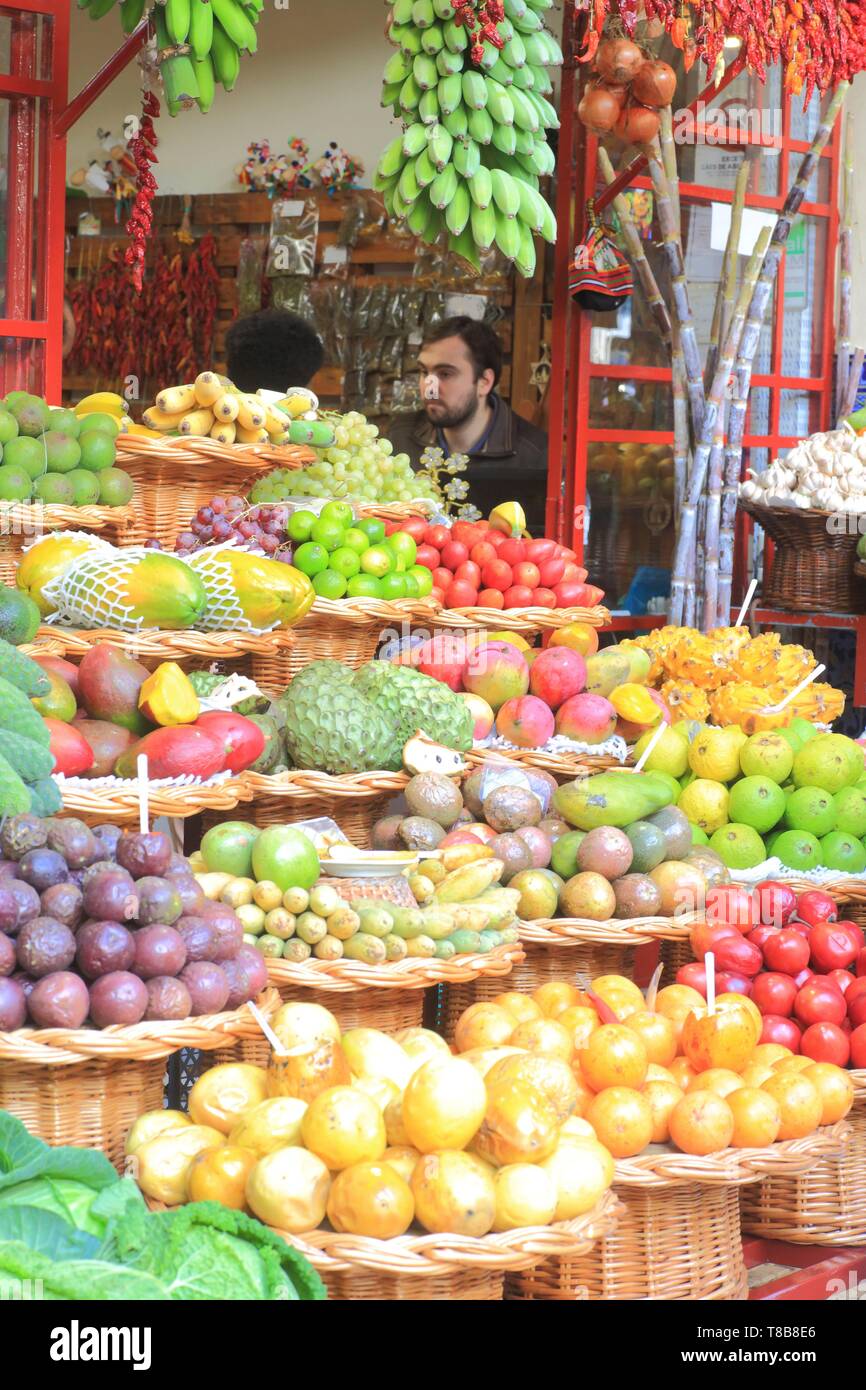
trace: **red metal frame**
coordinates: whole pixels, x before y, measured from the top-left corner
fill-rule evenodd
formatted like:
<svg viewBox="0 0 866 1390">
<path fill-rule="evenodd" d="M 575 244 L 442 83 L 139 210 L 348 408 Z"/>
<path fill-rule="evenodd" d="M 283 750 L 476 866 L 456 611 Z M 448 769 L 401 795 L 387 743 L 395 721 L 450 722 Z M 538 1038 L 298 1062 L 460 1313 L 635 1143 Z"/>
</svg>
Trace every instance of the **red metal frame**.
<svg viewBox="0 0 866 1390">
<path fill-rule="evenodd" d="M 803 1246 L 768 1239 L 748 1238 L 743 1242 L 744 1260 L 749 1271 L 764 1265 L 775 1265 L 787 1269 L 787 1273 L 750 1289 L 749 1301 L 819 1301 L 829 1298 L 828 1288 L 835 1292 L 834 1284 L 841 1283 L 846 1292 L 849 1288 L 856 1292 L 858 1282 L 866 1279 L 866 1247 L 837 1247 Z"/>
</svg>

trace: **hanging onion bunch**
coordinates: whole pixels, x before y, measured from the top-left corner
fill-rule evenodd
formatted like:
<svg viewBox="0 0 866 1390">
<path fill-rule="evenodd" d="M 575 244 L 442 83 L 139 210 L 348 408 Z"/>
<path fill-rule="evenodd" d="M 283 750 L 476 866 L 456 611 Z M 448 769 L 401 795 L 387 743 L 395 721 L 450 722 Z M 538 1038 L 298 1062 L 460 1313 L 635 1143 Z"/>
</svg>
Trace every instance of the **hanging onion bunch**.
<svg viewBox="0 0 866 1390">
<path fill-rule="evenodd" d="M 628 144 L 643 144 L 652 140 L 659 131 L 658 109 L 671 104 L 677 81 L 673 69 L 664 61 L 646 56 L 639 46 L 628 37 L 608 37 L 599 45 L 594 64 L 595 78 L 584 91 L 578 110 L 578 117 L 590 132 L 598 136 L 612 133 Z"/>
</svg>

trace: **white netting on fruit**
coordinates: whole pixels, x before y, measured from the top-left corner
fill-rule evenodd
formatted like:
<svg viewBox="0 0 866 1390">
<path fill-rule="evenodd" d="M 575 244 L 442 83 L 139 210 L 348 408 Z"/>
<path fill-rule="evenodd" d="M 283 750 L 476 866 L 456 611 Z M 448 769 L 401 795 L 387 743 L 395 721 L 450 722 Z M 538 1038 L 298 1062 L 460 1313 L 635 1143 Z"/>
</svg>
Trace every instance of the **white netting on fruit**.
<svg viewBox="0 0 866 1390">
<path fill-rule="evenodd" d="M 200 577 L 207 593 L 207 609 L 197 626 L 199 631 L 224 631 L 258 633 L 274 630 L 279 624 L 275 622 L 264 628 L 254 626 L 245 615 L 236 591 L 234 574 L 225 551 L 237 549 L 233 539 L 194 553 L 186 561 Z"/>
<path fill-rule="evenodd" d="M 141 560 L 152 552 L 143 547 L 131 547 L 120 550 L 108 547 L 106 552 L 88 552 L 72 562 L 63 572 L 44 586 L 43 593 L 55 606 L 57 610 L 48 621 L 87 629 L 102 628 L 133 632 L 139 631 L 144 625 L 144 619 L 133 617 L 133 608 L 122 601 L 123 588 Z"/>
</svg>

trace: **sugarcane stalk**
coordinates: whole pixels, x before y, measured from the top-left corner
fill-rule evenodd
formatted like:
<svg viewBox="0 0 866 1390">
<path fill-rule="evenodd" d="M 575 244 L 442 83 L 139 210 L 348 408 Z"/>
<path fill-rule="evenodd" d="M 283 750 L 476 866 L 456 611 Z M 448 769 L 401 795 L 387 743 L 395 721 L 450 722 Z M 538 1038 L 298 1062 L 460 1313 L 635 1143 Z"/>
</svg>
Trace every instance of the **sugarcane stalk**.
<svg viewBox="0 0 866 1390">
<path fill-rule="evenodd" d="M 717 625 L 721 506 L 724 475 L 724 451 L 727 409 L 727 401 L 723 401 L 716 422 L 709 460 L 704 537 L 704 596 L 702 622 L 703 631 L 708 631 Z"/>
<path fill-rule="evenodd" d="M 698 506 L 705 487 L 710 452 L 730 373 L 738 353 L 749 308 L 769 241 L 769 229 L 764 229 L 749 260 L 723 349 L 720 355 L 710 392 L 707 398 L 682 511 L 674 556 L 669 619 L 670 624 L 681 624 L 684 604 L 683 574 L 688 554 L 696 548 Z"/>
<path fill-rule="evenodd" d="M 662 155 L 662 161 L 669 186 L 672 210 L 678 236 L 682 239 L 681 213 L 679 191 L 679 178 L 676 154 L 676 146 L 673 135 L 672 107 L 666 106 L 659 110 L 660 124 L 659 142 Z"/>
<path fill-rule="evenodd" d="M 853 232 L 853 120 L 850 112 L 846 120 L 843 178 L 842 214 L 839 238 L 840 256 L 840 295 L 838 337 L 836 360 L 836 385 L 835 406 L 836 424 L 845 418 L 844 403 L 846 397 L 851 367 L 852 248 Z"/>
<path fill-rule="evenodd" d="M 731 208 L 731 220 L 723 260 L 723 269 L 716 293 L 704 379 L 707 390 L 713 378 L 721 344 L 724 340 L 733 310 L 736 291 L 739 247 L 742 224 L 742 217 L 750 169 L 748 158 L 744 156 L 737 173 Z"/>
<path fill-rule="evenodd" d="M 630 211 L 628 201 L 622 193 L 613 199 L 625 243 L 663 341 L 670 352 L 672 328 L 667 307 L 645 253 L 643 243 Z M 614 169 L 606 150 L 599 144 L 598 153 L 598 164 L 603 177 L 609 185 L 616 177 Z"/>
<path fill-rule="evenodd" d="M 675 324 L 671 350 L 672 364 L 672 384 L 674 443 L 674 519 L 678 521 L 687 482 L 689 453 L 689 423 L 685 368 L 679 331 Z"/>
<path fill-rule="evenodd" d="M 829 140 L 850 84 L 842 81 L 837 89 L 816 132 L 809 150 L 803 157 L 797 176 L 789 191 L 775 225 L 761 271 L 754 289 L 734 369 L 725 455 L 725 472 L 720 537 L 720 566 L 718 608 L 720 612 L 729 613 L 733 558 L 733 531 L 737 492 L 741 476 L 744 428 L 755 354 L 782 253 L 822 151 Z"/>
<path fill-rule="evenodd" d="M 644 147 L 655 194 L 657 211 L 663 236 L 663 242 L 670 268 L 674 315 L 679 324 L 691 416 L 693 437 L 697 438 L 700 432 L 705 400 L 700 359 L 683 258 L 681 242 L 675 220 L 670 187 L 663 165 L 659 142 L 657 137 L 652 144 Z"/>
</svg>

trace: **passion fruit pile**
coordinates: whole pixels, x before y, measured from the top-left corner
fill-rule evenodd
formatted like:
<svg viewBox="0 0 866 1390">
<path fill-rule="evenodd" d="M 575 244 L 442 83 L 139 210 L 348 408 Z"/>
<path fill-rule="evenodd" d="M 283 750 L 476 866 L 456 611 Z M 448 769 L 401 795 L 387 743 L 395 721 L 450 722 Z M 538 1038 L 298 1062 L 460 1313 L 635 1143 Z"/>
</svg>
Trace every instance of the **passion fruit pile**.
<svg viewBox="0 0 866 1390">
<path fill-rule="evenodd" d="M 70 1029 L 173 1020 L 238 1008 L 265 988 L 268 976 L 262 955 L 243 943 L 243 924 L 229 907 L 207 901 L 186 858 L 174 852 L 169 837 L 161 832 L 125 832 L 110 823 L 91 828 L 78 819 L 40 818 L 28 814 L 9 817 L 0 830 L 0 1031 L 9 1032 L 24 1027 Z"/>
</svg>

